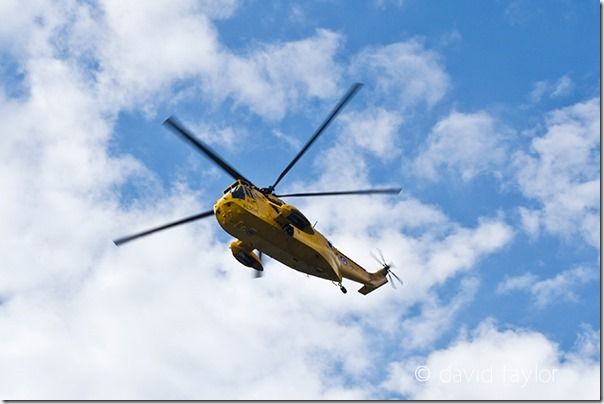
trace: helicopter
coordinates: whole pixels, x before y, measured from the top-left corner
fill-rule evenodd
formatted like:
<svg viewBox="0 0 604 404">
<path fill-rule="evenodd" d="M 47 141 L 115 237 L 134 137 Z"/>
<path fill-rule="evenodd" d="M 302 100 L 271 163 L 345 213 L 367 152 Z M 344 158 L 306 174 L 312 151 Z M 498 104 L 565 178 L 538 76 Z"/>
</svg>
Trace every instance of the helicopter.
<svg viewBox="0 0 604 404">
<path fill-rule="evenodd" d="M 402 188 L 279 194 L 275 193 L 275 188 L 324 131 L 361 87 L 362 83 L 355 83 L 340 100 L 307 142 L 270 186 L 261 188 L 255 185 L 198 138 L 174 117 L 167 118 L 163 124 L 216 164 L 236 181 L 225 189 L 222 196 L 215 203 L 212 209 L 166 224 L 113 240 L 116 247 L 126 243 L 157 232 L 212 216 L 216 218 L 220 226 L 237 240 L 230 243 L 229 247 L 235 259 L 242 264 L 255 270 L 255 276 L 260 277 L 264 271 L 263 255 L 267 255 L 287 266 L 308 275 L 332 281 L 344 293 L 348 292 L 342 284 L 344 278 L 363 284 L 358 292 L 365 295 L 389 282 L 394 286 L 393 277 L 402 284 L 400 278 L 391 271 L 392 264 L 387 264 L 380 250 L 380 259 L 372 254 L 382 267 L 371 273 L 338 250 L 328 239 L 323 236 L 297 208 L 285 202 L 280 198 L 326 196 L 384 194 L 399 194 Z"/>
</svg>

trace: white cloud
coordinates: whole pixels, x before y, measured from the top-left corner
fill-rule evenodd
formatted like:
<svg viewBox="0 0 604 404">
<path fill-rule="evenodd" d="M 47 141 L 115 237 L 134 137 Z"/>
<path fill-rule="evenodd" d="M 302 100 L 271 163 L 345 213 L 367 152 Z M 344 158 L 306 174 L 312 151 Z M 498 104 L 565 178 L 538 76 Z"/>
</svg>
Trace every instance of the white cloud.
<svg viewBox="0 0 604 404">
<path fill-rule="evenodd" d="M 541 219 L 539 210 L 534 210 L 528 209 L 524 207 L 519 207 L 518 210 L 520 214 L 522 226 L 525 231 L 529 236 L 534 237 L 538 235 L 540 230 L 540 221 Z"/>
<path fill-rule="evenodd" d="M 154 2 L 152 7 L 141 8 L 135 3 L 126 4 L 109 2 L 104 5 L 107 22 L 109 40 L 100 43 L 100 62 L 105 74 L 99 78 L 112 89 L 119 88 L 119 96 L 146 97 L 160 89 L 166 91 L 165 84 L 177 80 L 198 77 L 201 83 L 202 91 L 211 99 L 219 102 L 230 97 L 237 105 L 242 104 L 265 118 L 278 119 L 282 117 L 289 106 L 294 105 L 303 97 L 326 98 L 335 95 L 339 76 L 339 69 L 332 59 L 339 44 L 338 34 L 319 29 L 314 37 L 280 44 L 262 44 L 244 56 L 239 56 L 220 44 L 214 27 L 194 2 Z"/>
<path fill-rule="evenodd" d="M 532 140 L 530 153 L 519 152 L 514 155 L 513 163 L 516 170 L 516 177 L 521 191 L 526 197 L 536 200 L 541 206 L 538 213 L 539 223 L 548 232 L 560 235 L 566 239 L 578 233 L 590 244 L 596 248 L 599 244 L 599 190 L 600 186 L 599 137 L 599 100 L 594 99 L 550 112 L 546 118 L 546 129 L 543 135 Z M 535 229 L 536 210 L 533 210 L 530 228 Z"/>
<path fill-rule="evenodd" d="M 391 159 L 397 156 L 399 149 L 396 144 L 396 140 L 398 132 L 403 121 L 402 117 L 397 113 L 380 108 L 370 108 L 357 113 L 353 113 L 344 115 L 340 118 L 343 125 L 342 131 L 344 135 L 352 137 L 357 145 L 371 152 L 377 156 L 384 159 Z"/>
<path fill-rule="evenodd" d="M 217 19 L 228 18 L 232 16 L 235 12 L 239 6 L 240 2 L 239 0 L 201 0 L 197 1 L 197 5 L 202 12 L 207 15 L 211 18 Z"/>
<path fill-rule="evenodd" d="M 552 303 L 560 301 L 574 301 L 579 300 L 574 289 L 590 281 L 598 279 L 597 273 L 590 269 L 583 267 L 577 267 L 558 273 L 553 278 L 541 279 L 532 273 L 528 273 L 513 277 L 506 277 L 497 287 L 496 291 L 501 294 L 516 291 L 525 291 L 531 294 L 536 306 L 542 308 Z"/>
<path fill-rule="evenodd" d="M 406 318 L 401 324 L 401 335 L 403 335 L 401 345 L 406 351 L 418 348 L 424 348 L 432 346 L 439 337 L 452 326 L 456 315 L 461 309 L 473 300 L 479 285 L 478 279 L 469 277 L 462 280 L 459 293 L 445 303 L 433 295 L 422 304 L 421 313 L 414 317 Z"/>
<path fill-rule="evenodd" d="M 380 9 L 386 9 L 389 7 L 402 8 L 404 5 L 406 1 L 404 0 L 374 0 L 373 2 L 374 6 Z"/>
<path fill-rule="evenodd" d="M 568 75 L 564 75 L 556 82 L 552 91 L 551 96 L 554 97 L 561 97 L 569 95 L 572 91 L 575 85 Z"/>
<path fill-rule="evenodd" d="M 439 45 L 443 47 L 454 47 L 458 46 L 461 42 L 462 40 L 462 36 L 460 32 L 456 29 L 453 29 L 453 30 L 446 32 L 442 34 L 439 40 Z"/>
<path fill-rule="evenodd" d="M 119 2 L 107 1 L 101 3 L 99 12 L 102 17 L 96 27 L 100 32 L 100 37 L 95 43 L 95 57 L 99 65 L 99 72 L 96 78 L 101 96 L 109 103 L 120 107 L 148 103 L 152 96 L 159 97 L 152 101 L 166 100 L 169 96 L 169 84 L 174 80 L 183 80 L 201 72 L 207 73 L 219 68 L 222 58 L 221 49 L 216 32 L 209 18 L 191 1 L 156 1 L 144 7 L 135 2 Z"/>
<path fill-rule="evenodd" d="M 538 81 L 533 84 L 533 88 L 529 96 L 532 102 L 536 103 L 540 101 L 547 92 L 549 91 L 550 87 L 549 83 L 546 81 Z"/>
<path fill-rule="evenodd" d="M 174 1 L 157 0 L 141 8 L 138 2 L 127 3 L 108 1 L 98 3 L 58 4 L 33 3 L 23 8 L 19 3 L 5 2 L 0 10 L 4 21 L 12 21 L 0 31 L 0 44 L 5 42 L 12 53 L 23 60 L 32 56 L 58 57 L 69 61 L 73 67 L 85 72 L 99 101 L 107 111 L 114 112 L 121 109 L 141 108 L 150 114 L 159 103 L 173 101 L 175 96 L 170 84 L 189 80 L 192 86 L 197 82 L 207 100 L 219 103 L 228 99 L 268 119 L 281 119 L 289 108 L 310 97 L 329 98 L 337 94 L 340 69 L 333 59 L 341 41 L 338 35 L 326 30 L 318 30 L 316 35 L 296 41 L 268 44 L 259 44 L 244 55 L 236 54 L 220 42 L 213 20 L 231 16 L 237 8 L 237 1 L 216 2 Z"/>
<path fill-rule="evenodd" d="M 535 284 L 538 280 L 537 276 L 531 273 L 527 273 L 518 276 L 510 277 L 506 277 L 497 287 L 496 292 L 501 294 L 508 292 L 512 290 L 530 290 L 531 286 Z"/>
<path fill-rule="evenodd" d="M 426 49 L 420 41 L 414 39 L 379 47 L 370 47 L 365 49 L 352 59 L 351 73 L 355 76 L 366 75 L 368 84 L 375 85 L 376 94 L 387 99 L 395 100 L 398 109 L 420 104 L 432 106 L 442 99 L 450 85 L 450 80 L 440 61 L 440 57 L 436 52 Z"/>
<path fill-rule="evenodd" d="M 302 40 L 272 45 L 263 45 L 245 57 L 232 54 L 226 56 L 222 65 L 210 74 L 201 77 L 203 89 L 219 99 L 230 95 L 237 104 L 242 103 L 258 114 L 271 119 L 281 119 L 285 113 L 287 105 L 294 105 L 305 97 L 329 98 L 336 95 L 341 69 L 333 60 L 341 40 L 338 34 L 319 28 L 315 36 Z"/>
<path fill-rule="evenodd" d="M 573 352 L 566 356 L 577 359 L 584 358 L 592 358 L 594 361 L 599 360 L 600 352 L 600 332 L 593 329 L 589 324 L 582 323 L 577 338 L 573 347 Z"/>
<path fill-rule="evenodd" d="M 246 130 L 242 128 L 234 128 L 229 126 L 212 124 L 204 122 L 198 122 L 192 123 L 186 120 L 184 123 L 186 127 L 191 129 L 193 133 L 201 139 L 209 144 L 214 144 L 221 145 L 232 150 L 235 146 L 235 142 L 245 136 Z"/>
<path fill-rule="evenodd" d="M 533 89 L 529 95 L 530 100 L 534 103 L 538 103 L 546 96 L 550 98 L 561 98 L 570 95 L 574 88 L 574 84 L 571 78 L 567 75 L 562 75 L 554 84 L 545 80 L 535 82 L 533 85 Z"/>
<path fill-rule="evenodd" d="M 281 140 L 287 144 L 294 150 L 299 151 L 302 146 L 300 141 L 295 137 L 292 135 L 288 135 L 277 129 L 273 129 L 271 133 L 278 139 Z"/>
<path fill-rule="evenodd" d="M 485 321 L 476 328 L 469 337 L 462 336 L 445 349 L 433 351 L 425 357 L 417 357 L 391 364 L 390 375 L 385 385 L 407 398 L 420 400 L 431 399 L 482 400 L 495 398 L 511 400 L 552 399 L 578 400 L 585 399 L 598 400 L 600 393 L 600 375 L 598 358 L 593 356 L 594 346 L 600 341 L 593 337 L 594 333 L 582 333 L 578 340 L 581 346 L 574 351 L 566 352 L 542 334 L 534 331 L 498 328 L 492 321 Z M 419 366 L 425 367 L 416 372 Z"/>
<path fill-rule="evenodd" d="M 497 171 L 506 159 L 506 148 L 505 144 L 506 132 L 492 116 L 485 112 L 467 114 L 454 112 L 438 122 L 433 128 L 426 142 L 425 148 L 416 158 L 414 164 L 417 174 L 428 179 L 435 181 L 440 177 L 439 170 L 443 168 L 460 176 L 465 182 L 476 176 L 485 173 L 497 175 Z"/>
</svg>

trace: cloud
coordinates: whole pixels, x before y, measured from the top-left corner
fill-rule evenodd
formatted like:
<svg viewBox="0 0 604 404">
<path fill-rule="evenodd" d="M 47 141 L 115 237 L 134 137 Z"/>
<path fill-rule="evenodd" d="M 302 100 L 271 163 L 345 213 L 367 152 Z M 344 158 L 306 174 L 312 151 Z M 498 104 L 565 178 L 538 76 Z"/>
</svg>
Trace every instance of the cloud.
<svg viewBox="0 0 604 404">
<path fill-rule="evenodd" d="M 320 28 L 313 37 L 281 44 L 262 45 L 244 57 L 233 54 L 226 55 L 220 68 L 213 70 L 209 75 L 201 77 L 203 89 L 216 99 L 220 100 L 227 96 L 231 97 L 236 104 L 244 104 L 256 113 L 269 119 L 280 119 L 284 116 L 287 106 L 294 106 L 305 98 L 327 98 L 336 96 L 341 69 L 334 61 L 335 54 L 340 43 L 340 35 Z"/>
<path fill-rule="evenodd" d="M 569 95 L 572 91 L 574 87 L 573 81 L 566 75 L 564 75 L 556 82 L 552 91 L 551 96 L 556 98 Z"/>
<path fill-rule="evenodd" d="M 462 35 L 457 29 L 453 29 L 453 30 L 446 32 L 442 34 L 439 40 L 439 45 L 442 47 L 450 47 L 454 48 L 459 46 L 462 41 Z"/>
<path fill-rule="evenodd" d="M 525 210 L 525 218 L 530 229 L 537 230 L 536 220 L 548 232 L 562 236 L 566 239 L 578 233 L 590 244 L 596 248 L 599 244 L 599 152 L 599 102 L 597 98 L 550 112 L 546 117 L 545 133 L 541 136 L 533 138 L 529 152 L 516 152 L 513 158 L 513 165 L 521 192 L 528 198 L 538 202 L 541 207 L 537 210 L 533 209 L 529 220 Z"/>
<path fill-rule="evenodd" d="M 533 103 L 536 103 L 540 101 L 545 94 L 549 91 L 550 87 L 550 86 L 547 81 L 538 81 L 533 84 L 533 89 L 530 94 L 529 97 Z"/>
<path fill-rule="evenodd" d="M 558 345 L 539 332 L 519 329 L 503 329 L 490 321 L 484 321 L 468 336 L 462 335 L 445 349 L 437 350 L 424 357 L 416 357 L 392 364 L 386 386 L 407 398 L 419 400 L 432 399 L 482 400 L 494 397 L 508 400 L 555 399 L 578 400 L 585 399 L 598 400 L 600 393 L 600 376 L 598 359 L 593 353 L 595 344 L 600 344 L 591 329 L 580 334 L 578 340 L 579 344 L 574 351 L 566 352 L 561 350 Z"/>
<path fill-rule="evenodd" d="M 407 351 L 419 348 L 431 347 L 438 338 L 453 325 L 457 313 L 465 306 L 472 302 L 479 285 L 477 278 L 467 277 L 462 280 L 460 289 L 457 295 L 446 302 L 432 296 L 424 301 L 420 312 L 417 316 L 405 318 L 401 324 L 401 333 L 402 337 L 401 346 Z"/>
<path fill-rule="evenodd" d="M 356 54 L 351 63 L 350 74 L 356 77 L 365 77 L 364 81 L 374 87 L 370 91 L 380 97 L 391 101 L 397 108 L 405 108 L 420 104 L 432 106 L 443 98 L 450 86 L 450 80 L 441 63 L 440 57 L 436 52 L 426 49 L 419 40 L 413 39 L 407 41 L 395 43 L 379 47 L 369 47 Z"/>
<path fill-rule="evenodd" d="M 397 156 L 399 149 L 396 144 L 396 139 L 403 120 L 400 114 L 380 108 L 369 108 L 357 113 L 353 113 L 344 115 L 339 119 L 343 126 L 342 132 L 347 135 L 352 137 L 357 145 L 383 159 L 391 159 Z"/>
<path fill-rule="evenodd" d="M 526 233 L 532 237 L 537 236 L 540 230 L 540 221 L 541 219 L 539 210 L 534 210 L 528 209 L 524 207 L 519 207 L 518 211 L 521 217 L 522 226 Z"/>
<path fill-rule="evenodd" d="M 598 279 L 597 275 L 593 270 L 583 267 L 578 267 L 557 273 L 553 278 L 542 279 L 531 273 L 527 273 L 522 275 L 511 277 L 506 277 L 497 287 L 496 292 L 500 294 L 509 293 L 515 291 L 524 291 L 530 293 L 536 306 L 542 308 L 550 304 L 561 301 L 577 301 L 578 297 L 575 292 L 575 288 L 588 282 Z"/>
<path fill-rule="evenodd" d="M 416 173 L 422 177 L 435 181 L 439 179 L 439 170 L 443 168 L 452 173 L 460 176 L 464 181 L 468 181 L 478 175 L 487 173 L 497 175 L 506 159 L 506 131 L 492 116 L 485 112 L 471 113 L 464 113 L 454 112 L 438 122 L 433 128 L 426 142 L 425 148 L 417 157 L 414 162 Z"/>
<path fill-rule="evenodd" d="M 404 0 L 374 0 L 373 3 L 374 6 L 380 9 L 385 9 L 389 7 L 401 8 L 405 6 L 406 1 Z"/>
<path fill-rule="evenodd" d="M 291 135 L 286 134 L 281 131 L 277 129 L 273 129 L 271 132 L 277 139 L 281 140 L 291 147 L 294 150 L 298 151 L 300 150 L 302 146 L 300 141 L 295 137 Z"/>
<path fill-rule="evenodd" d="M 570 95 L 574 88 L 574 84 L 571 78 L 567 75 L 562 75 L 554 84 L 547 81 L 538 81 L 533 84 L 533 89 L 529 96 L 531 102 L 538 103 L 546 96 L 550 98 L 559 98 Z"/>
<path fill-rule="evenodd" d="M 202 140 L 210 144 L 219 144 L 231 150 L 235 147 L 235 141 L 244 136 L 246 130 L 242 128 L 235 129 L 229 126 L 212 124 L 201 122 L 192 123 L 186 120 L 184 123 L 186 127 L 191 129 L 192 132 Z"/>
<path fill-rule="evenodd" d="M 189 82 L 189 89 L 196 84 L 207 101 L 218 103 L 229 100 L 237 106 L 243 106 L 267 119 L 281 119 L 288 109 L 309 98 L 328 98 L 336 96 L 341 68 L 333 60 L 341 40 L 336 33 L 319 29 L 314 36 L 296 41 L 256 45 L 245 54 L 237 54 L 221 43 L 213 20 L 230 17 L 238 7 L 235 1 L 214 2 L 174 1 L 159 1 L 141 8 L 137 3 L 121 3 L 109 1 L 97 3 L 74 3 L 63 6 L 37 3 L 24 8 L 8 1 L 0 11 L 5 14 L 4 20 L 11 21 L 0 33 L 0 41 L 10 43 L 7 48 L 22 61 L 32 56 L 57 57 L 70 61 L 86 78 L 104 109 L 113 113 L 121 109 L 139 108 L 150 114 L 159 103 L 173 101 L 177 92 L 171 87 L 174 82 Z M 13 38 L 20 38 L 18 46 L 13 46 Z"/>
</svg>

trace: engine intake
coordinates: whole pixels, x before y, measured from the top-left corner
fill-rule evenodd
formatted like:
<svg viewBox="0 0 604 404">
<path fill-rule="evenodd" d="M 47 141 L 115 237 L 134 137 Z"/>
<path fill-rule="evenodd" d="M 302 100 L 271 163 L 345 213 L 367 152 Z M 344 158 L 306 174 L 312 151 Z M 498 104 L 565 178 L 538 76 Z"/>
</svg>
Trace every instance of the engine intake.
<svg viewBox="0 0 604 404">
<path fill-rule="evenodd" d="M 313 232 L 312 227 L 308 219 L 297 209 L 291 205 L 287 204 L 283 204 L 280 208 L 280 212 L 276 220 L 282 225 L 290 224 L 302 231 L 312 234 Z"/>
</svg>

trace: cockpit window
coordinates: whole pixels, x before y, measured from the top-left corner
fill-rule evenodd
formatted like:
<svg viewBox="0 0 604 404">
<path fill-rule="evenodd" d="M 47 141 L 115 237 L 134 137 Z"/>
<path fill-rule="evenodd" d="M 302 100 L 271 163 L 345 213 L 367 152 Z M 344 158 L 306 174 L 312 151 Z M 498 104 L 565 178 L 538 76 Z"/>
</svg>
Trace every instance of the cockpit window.
<svg viewBox="0 0 604 404">
<path fill-rule="evenodd" d="M 244 190 L 245 194 L 250 198 L 253 199 L 254 197 L 252 192 L 249 188 L 245 187 Z"/>
<path fill-rule="evenodd" d="M 236 185 L 231 191 L 232 197 L 235 198 L 240 199 L 244 199 L 245 197 L 244 191 L 244 187 L 240 185 Z"/>
</svg>

